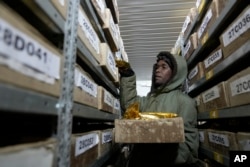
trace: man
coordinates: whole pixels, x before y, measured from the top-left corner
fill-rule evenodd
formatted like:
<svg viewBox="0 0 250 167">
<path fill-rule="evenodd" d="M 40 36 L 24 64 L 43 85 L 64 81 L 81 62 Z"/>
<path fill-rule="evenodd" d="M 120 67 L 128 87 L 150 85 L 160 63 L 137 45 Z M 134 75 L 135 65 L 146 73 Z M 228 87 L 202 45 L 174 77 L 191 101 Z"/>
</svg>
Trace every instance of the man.
<svg viewBox="0 0 250 167">
<path fill-rule="evenodd" d="M 119 71 L 121 76 L 120 89 L 120 95 L 121 105 L 124 110 L 131 104 L 138 101 L 140 105 L 139 112 L 170 112 L 178 114 L 178 116 L 182 117 L 184 121 L 185 139 L 185 143 L 179 143 L 149 144 L 134 144 L 129 163 L 129 167 L 142 167 L 183 166 L 196 166 L 198 161 L 197 157 L 199 140 L 198 142 L 197 117 L 197 113 L 194 102 L 188 95 L 184 94 L 181 90 L 182 85 L 187 75 L 187 65 L 185 59 L 180 56 L 175 56 L 168 52 L 162 51 L 157 56 L 156 64 L 153 66 L 152 83 L 151 90 L 147 96 L 143 97 L 137 96 L 136 85 L 136 77 L 132 69 L 119 67 Z"/>
</svg>

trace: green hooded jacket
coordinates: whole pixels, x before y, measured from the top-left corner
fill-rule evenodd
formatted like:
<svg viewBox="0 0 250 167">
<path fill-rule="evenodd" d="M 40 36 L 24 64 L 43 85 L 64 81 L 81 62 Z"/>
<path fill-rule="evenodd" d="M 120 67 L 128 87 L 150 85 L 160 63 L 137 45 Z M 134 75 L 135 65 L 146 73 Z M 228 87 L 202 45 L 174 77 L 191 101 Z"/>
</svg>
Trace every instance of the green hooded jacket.
<svg viewBox="0 0 250 167">
<path fill-rule="evenodd" d="M 182 84 L 183 84 L 187 75 L 187 66 L 186 61 L 183 57 L 179 56 L 171 56 L 170 58 L 174 66 L 173 71 L 173 75 L 171 79 L 167 84 L 156 90 L 154 87 L 154 71 L 153 69 L 152 85 L 151 92 L 147 96 L 141 97 L 137 95 L 136 86 L 136 77 L 135 75 L 128 77 L 121 77 L 120 89 L 121 101 L 121 105 L 124 110 L 131 104 L 135 102 L 139 102 L 140 106 L 140 112 L 169 112 L 176 113 L 183 118 L 184 123 L 185 139 L 185 143 L 167 144 L 134 144 L 134 148 L 130 159 L 129 166 L 135 167 L 144 166 L 142 167 L 151 166 L 155 167 L 162 166 L 175 166 L 182 165 L 186 166 L 190 165 L 193 166 L 197 162 L 199 142 L 198 132 L 197 125 L 197 112 L 194 100 L 192 99 L 181 91 Z"/>
</svg>

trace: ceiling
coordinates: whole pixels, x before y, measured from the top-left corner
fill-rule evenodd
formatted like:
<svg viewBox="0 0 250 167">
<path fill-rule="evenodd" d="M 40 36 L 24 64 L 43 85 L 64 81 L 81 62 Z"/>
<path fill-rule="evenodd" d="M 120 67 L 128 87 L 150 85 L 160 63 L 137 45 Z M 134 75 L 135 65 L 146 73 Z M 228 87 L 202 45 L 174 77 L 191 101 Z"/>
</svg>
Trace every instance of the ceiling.
<svg viewBox="0 0 250 167">
<path fill-rule="evenodd" d="M 124 44 L 124 48 L 127 53 L 129 61 L 132 67 L 136 74 L 137 81 L 151 80 L 152 70 L 153 63 L 155 63 L 155 58 L 157 54 L 161 51 L 171 51 L 175 44 L 179 36 L 184 22 L 186 17 L 190 10 L 190 8 L 195 7 L 196 0 L 117 0 L 119 12 L 119 26 L 122 39 Z"/>
</svg>

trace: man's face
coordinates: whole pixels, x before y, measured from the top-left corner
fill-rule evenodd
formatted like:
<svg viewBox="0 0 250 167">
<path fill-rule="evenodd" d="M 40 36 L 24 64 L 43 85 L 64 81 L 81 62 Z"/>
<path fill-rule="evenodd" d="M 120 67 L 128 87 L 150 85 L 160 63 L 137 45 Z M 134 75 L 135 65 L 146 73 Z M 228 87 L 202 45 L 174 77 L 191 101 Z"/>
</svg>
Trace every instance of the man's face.
<svg viewBox="0 0 250 167">
<path fill-rule="evenodd" d="M 163 60 L 159 60 L 156 65 L 155 74 L 155 84 L 158 86 L 160 86 L 168 82 L 170 79 L 172 75 L 172 71 L 168 64 Z"/>
</svg>

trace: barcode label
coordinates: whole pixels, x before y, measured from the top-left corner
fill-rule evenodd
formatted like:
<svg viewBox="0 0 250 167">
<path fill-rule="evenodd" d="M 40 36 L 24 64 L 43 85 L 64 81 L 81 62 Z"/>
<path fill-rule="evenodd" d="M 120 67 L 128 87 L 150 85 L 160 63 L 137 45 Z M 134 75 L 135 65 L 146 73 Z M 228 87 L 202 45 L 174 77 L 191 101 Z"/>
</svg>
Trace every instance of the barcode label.
<svg viewBox="0 0 250 167">
<path fill-rule="evenodd" d="M 108 131 L 110 132 L 103 132 L 102 135 L 102 144 L 108 143 L 108 142 L 112 141 L 112 131 Z"/>
<path fill-rule="evenodd" d="M 250 75 L 245 75 L 247 76 L 244 76 L 236 80 L 231 83 L 230 84 L 231 91 L 232 95 L 233 96 L 245 93 L 250 92 Z"/>
<path fill-rule="evenodd" d="M 23 64 L 27 65 L 27 66 L 47 75 L 53 78 L 58 79 L 60 78 L 60 57 L 54 54 L 41 44 L 35 40 L 24 33 L 20 31 L 10 24 L 8 23 L 4 20 L 0 19 L 0 53 L 5 56 L 9 58 L 13 59 Z"/>
<path fill-rule="evenodd" d="M 99 137 L 97 133 L 92 133 L 94 134 L 90 134 L 86 135 L 76 138 L 75 149 L 75 156 L 77 156 L 85 152 L 99 143 Z"/>
<path fill-rule="evenodd" d="M 233 42 L 236 39 L 250 28 L 250 8 L 239 18 L 238 18 L 236 22 L 228 28 L 228 30 L 222 35 L 223 41 L 224 46 L 226 46 Z"/>
<path fill-rule="evenodd" d="M 77 87 L 81 87 L 80 88 L 94 97 L 97 97 L 97 84 L 96 84 L 92 81 L 87 76 L 83 74 L 77 69 L 75 69 L 75 84 Z"/>
<path fill-rule="evenodd" d="M 200 40 L 200 38 L 204 32 L 208 24 L 212 17 L 212 10 L 211 9 L 209 10 L 208 11 L 204 18 L 200 27 L 198 31 L 198 37 Z"/>
<path fill-rule="evenodd" d="M 104 102 L 110 106 L 113 107 L 113 101 L 112 97 L 110 93 L 104 89 Z"/>
<path fill-rule="evenodd" d="M 99 43 L 100 43 L 97 35 L 92 26 L 88 20 L 88 17 L 87 19 L 79 8 L 78 17 L 78 21 L 81 28 L 94 49 L 95 49 L 96 53 L 99 54 L 100 52 L 100 48 Z"/>
</svg>

